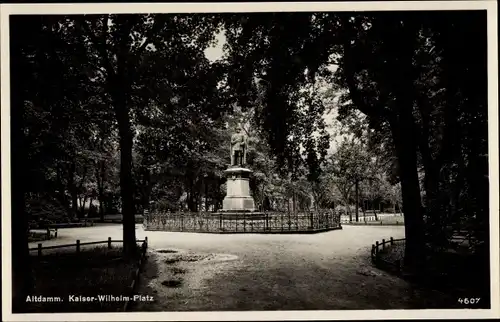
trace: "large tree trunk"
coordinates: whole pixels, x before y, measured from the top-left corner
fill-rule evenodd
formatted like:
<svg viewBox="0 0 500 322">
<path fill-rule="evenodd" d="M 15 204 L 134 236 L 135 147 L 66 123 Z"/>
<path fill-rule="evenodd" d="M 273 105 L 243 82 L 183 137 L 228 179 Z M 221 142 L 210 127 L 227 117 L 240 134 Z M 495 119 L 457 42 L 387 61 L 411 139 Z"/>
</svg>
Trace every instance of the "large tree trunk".
<svg viewBox="0 0 500 322">
<path fill-rule="evenodd" d="M 15 312 L 23 309 L 25 305 L 25 300 L 33 286 L 33 281 L 28 244 L 27 229 L 28 231 L 27 215 L 25 211 L 25 185 L 28 179 L 25 174 L 26 169 L 23 166 L 24 156 L 22 142 L 22 138 L 23 134 L 21 124 L 14 120 L 13 114 L 18 113 L 11 113 L 12 139 L 12 143 L 15 148 L 11 156 L 12 177 L 11 182 L 12 195 L 11 214 L 12 223 L 11 228 L 12 244 L 11 242 L 12 270 L 12 282 L 13 310 Z M 15 104 L 12 108 L 22 108 L 21 105 Z"/>
<path fill-rule="evenodd" d="M 26 304 L 26 296 L 30 294 L 33 286 L 33 281 L 28 244 L 28 237 L 27 232 L 28 228 L 27 215 L 25 209 L 25 189 L 29 183 L 25 164 L 27 159 L 26 148 L 26 143 L 24 137 L 24 126 L 23 115 L 24 107 L 23 84 L 24 80 L 23 75 L 28 74 L 27 67 L 24 63 L 23 59 L 24 55 L 21 49 L 21 45 L 19 42 L 25 38 L 14 33 L 23 32 L 17 28 L 10 28 L 11 39 L 11 70 L 18 72 L 11 73 L 11 111 L 10 109 L 11 132 L 11 232 L 12 296 L 12 308 L 13 312 L 18 312 L 24 308 Z"/>
<path fill-rule="evenodd" d="M 405 209 L 405 233 L 406 241 L 404 263 L 406 267 L 415 272 L 421 272 L 425 261 L 424 223 L 423 218 L 424 212 L 421 202 L 420 187 L 417 166 L 417 146 L 418 148 L 416 125 L 414 120 L 413 111 L 415 99 L 415 91 L 414 82 L 416 78 L 413 61 L 415 41 L 419 28 L 418 22 L 414 21 L 414 15 L 406 16 L 405 24 L 401 24 L 400 17 L 383 22 L 388 36 L 396 32 L 397 37 L 387 37 L 387 52 L 394 51 L 394 57 L 390 58 L 388 66 L 388 72 L 391 82 L 392 91 L 395 99 L 392 106 L 393 114 L 389 121 L 394 144 L 399 163 L 403 202 Z"/>
<path fill-rule="evenodd" d="M 411 108 L 406 109 L 402 108 L 400 119 L 400 124 L 391 124 L 391 128 L 399 162 L 401 184 L 403 199 L 403 203 L 406 210 L 404 214 L 406 243 L 405 252 L 405 266 L 412 268 L 417 268 L 424 263 L 423 259 L 425 243 L 424 245 L 423 209 L 421 202 L 420 188 L 417 169 L 416 143 L 412 132 L 413 126 L 413 121 L 411 113 Z"/>
<path fill-rule="evenodd" d="M 132 171 L 132 158 L 133 136 L 128 109 L 124 99 L 118 92 L 115 96 L 115 108 L 117 116 L 119 129 L 120 159 L 120 181 L 122 208 L 123 228 L 123 251 L 125 255 L 130 255 L 134 253 L 136 247 L 135 224 L 134 197 Z"/>
</svg>

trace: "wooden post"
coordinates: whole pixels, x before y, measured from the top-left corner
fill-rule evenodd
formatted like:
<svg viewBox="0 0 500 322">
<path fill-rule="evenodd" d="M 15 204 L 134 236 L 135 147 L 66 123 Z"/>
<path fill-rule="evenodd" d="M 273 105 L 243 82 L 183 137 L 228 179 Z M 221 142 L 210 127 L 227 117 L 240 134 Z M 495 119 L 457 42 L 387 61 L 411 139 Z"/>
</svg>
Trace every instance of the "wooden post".
<svg viewBox="0 0 500 322">
<path fill-rule="evenodd" d="M 108 249 L 111 249 L 112 247 L 112 241 L 111 237 L 108 237 Z"/>
<path fill-rule="evenodd" d="M 393 237 L 390 237 L 390 242 L 391 246 L 394 245 L 394 241 Z"/>
<path fill-rule="evenodd" d="M 53 237 L 57 238 L 58 230 L 59 229 L 55 228 L 55 236 Z"/>
<path fill-rule="evenodd" d="M 47 240 L 50 240 L 51 239 L 50 230 L 47 226 L 46 232 L 47 234 Z"/>
<path fill-rule="evenodd" d="M 385 249 L 385 239 L 382 239 L 382 248 Z"/>
<path fill-rule="evenodd" d="M 40 242 L 38 245 L 38 256 L 42 256 L 42 245 Z"/>
<path fill-rule="evenodd" d="M 77 254 L 80 253 L 80 240 L 77 240 L 76 243 L 76 252 Z"/>
<path fill-rule="evenodd" d="M 269 216 L 267 212 L 265 214 L 265 229 L 268 230 L 269 228 L 269 222 L 268 224 Z"/>
<path fill-rule="evenodd" d="M 222 214 L 219 214 L 219 230 L 223 231 L 222 230 L 223 225 L 222 218 Z"/>
<path fill-rule="evenodd" d="M 375 251 L 376 255 L 378 255 L 379 243 L 380 242 L 376 241 L 376 245 L 374 246 L 376 246 Z"/>
<path fill-rule="evenodd" d="M 148 238 L 146 235 L 144 241 L 147 249 L 148 246 Z"/>
</svg>

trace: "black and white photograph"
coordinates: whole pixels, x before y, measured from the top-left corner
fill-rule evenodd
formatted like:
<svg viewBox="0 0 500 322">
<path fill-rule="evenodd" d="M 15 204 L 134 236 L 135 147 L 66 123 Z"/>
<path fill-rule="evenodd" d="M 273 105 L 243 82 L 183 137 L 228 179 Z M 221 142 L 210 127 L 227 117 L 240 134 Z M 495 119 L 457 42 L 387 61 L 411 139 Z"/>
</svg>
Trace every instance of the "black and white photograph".
<svg viewBox="0 0 500 322">
<path fill-rule="evenodd" d="M 499 317 L 498 99 L 497 4 L 491 1 L 464 1 L 441 3 L 395 1 L 383 3 L 255 3 L 144 4 L 2 5 L 2 291 L 4 319 L 9 321 L 112 320 L 195 320 L 325 318 L 358 319 L 428 317 Z"/>
</svg>

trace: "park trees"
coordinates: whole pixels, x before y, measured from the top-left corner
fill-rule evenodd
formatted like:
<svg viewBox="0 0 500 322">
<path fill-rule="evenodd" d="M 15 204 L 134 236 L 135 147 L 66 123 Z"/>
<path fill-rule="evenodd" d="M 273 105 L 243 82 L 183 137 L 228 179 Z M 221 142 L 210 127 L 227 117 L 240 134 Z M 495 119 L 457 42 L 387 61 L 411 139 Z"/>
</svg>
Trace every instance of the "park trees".
<svg viewBox="0 0 500 322">
<path fill-rule="evenodd" d="M 168 118 L 175 112 L 173 125 L 182 125 L 185 117 L 189 115 L 188 127 L 195 128 L 201 122 L 212 122 L 227 107 L 218 95 L 221 67 L 208 63 L 202 51 L 211 43 L 217 25 L 213 16 L 165 15 L 84 15 L 80 16 L 17 16 L 12 18 L 11 38 L 12 60 L 12 144 L 17 148 L 12 152 L 13 196 L 13 260 L 15 289 L 23 293 L 29 283 L 29 267 L 26 231 L 25 201 L 28 195 L 44 193 L 57 197 L 69 213 L 78 214 L 78 198 L 82 207 L 86 198 L 99 198 L 100 211 L 103 216 L 105 197 L 113 186 L 114 166 L 119 166 L 119 180 L 124 226 L 124 252 L 129 255 L 135 247 L 133 152 L 134 138 L 139 130 L 139 123 L 153 122 L 158 109 Z M 191 139 L 184 131 L 189 129 L 175 126 L 168 134 L 173 135 L 165 153 L 174 153 L 175 142 L 185 143 Z M 27 178 L 31 178 L 33 185 L 25 185 Z M 120 160 L 116 162 L 116 152 L 119 152 Z"/>
<path fill-rule="evenodd" d="M 266 194 L 286 195 L 306 205 L 304 190 L 312 190 L 315 201 L 326 200 L 323 187 L 337 179 L 324 172 L 323 163 L 330 143 L 324 120 L 325 102 L 317 96 L 323 86 L 336 95 L 340 118 L 350 122 L 350 129 L 357 138 L 368 134 L 366 148 L 388 162 L 383 168 L 392 183 L 400 182 L 406 219 L 407 261 L 410 266 L 421 260 L 425 232 L 433 243 L 443 243 L 440 232 L 450 223 L 470 222 L 478 238 L 487 242 L 488 200 L 485 54 L 476 48 L 485 48 L 484 13 L 432 13 L 425 21 L 416 13 L 359 13 L 320 13 L 260 13 L 212 15 L 107 15 L 16 17 L 11 46 L 12 72 L 12 138 L 17 152 L 13 154 L 13 191 L 17 190 L 13 220 L 14 237 L 25 233 L 24 200 L 26 192 L 36 194 L 49 190 L 62 206 L 77 214 L 78 198 L 84 199 L 85 190 L 95 190 L 102 207 L 107 188 L 114 186 L 113 175 L 118 174 L 123 213 L 125 250 L 130 252 L 135 244 L 134 219 L 134 194 L 140 195 L 141 206 L 147 206 L 150 200 L 167 194 L 176 200 L 185 193 L 190 210 L 198 209 L 202 195 L 220 198 L 220 172 L 227 163 L 228 120 L 221 116 L 235 103 L 254 112 L 256 147 L 253 160 L 261 189 Z M 205 57 L 203 51 L 210 43 L 223 20 L 226 34 L 225 58 L 212 64 Z M 21 247 L 15 266 L 24 269 L 27 252 L 23 238 L 15 247 Z M 353 162 L 356 171 L 338 174 L 364 175 L 357 163 Z M 161 190 L 160 178 L 167 178 L 170 189 Z M 32 191 L 24 191 L 27 178 L 33 179 Z M 464 52 L 472 58 L 462 61 L 456 52 Z M 462 42 L 461 36 L 470 46 L 462 48 Z M 278 169 L 282 176 L 271 176 Z M 355 112 L 365 116 L 357 119 Z"/>
<path fill-rule="evenodd" d="M 484 91 L 474 92 L 471 80 L 485 86 L 486 77 L 485 64 L 474 65 L 469 58 L 465 64 L 457 62 L 460 42 L 456 37 L 463 34 L 472 45 L 466 48 L 485 48 L 485 15 L 478 12 L 472 13 L 436 12 L 424 21 L 420 13 L 370 13 L 362 14 L 340 13 L 258 13 L 233 15 L 227 19 L 229 58 L 234 65 L 234 79 L 247 79 L 234 85 L 235 90 L 247 96 L 255 95 L 256 78 L 265 79 L 265 121 L 262 125 L 267 129 L 270 145 L 276 154 L 290 154 L 288 138 L 292 130 L 297 110 L 293 98 L 304 85 L 322 77 L 340 95 L 341 115 L 357 109 L 364 114 L 369 128 L 375 130 L 387 144 L 385 151 L 392 151 L 396 158 L 392 168 L 397 169 L 396 180 L 401 182 L 405 218 L 406 242 L 405 263 L 412 269 L 424 263 L 425 235 L 431 231 L 423 222 L 437 229 L 431 235 L 438 236 L 438 231 L 443 229 L 443 212 L 436 210 L 449 202 L 438 197 L 435 191 L 437 174 L 446 169 L 451 169 L 454 174 L 468 181 L 467 185 L 483 192 L 482 197 L 474 193 L 477 207 L 466 216 L 487 217 L 487 187 L 485 154 L 486 150 L 486 97 Z M 485 62 L 485 50 L 470 52 L 475 62 Z M 457 128 L 469 131 L 469 139 L 451 135 Z M 423 201 L 420 186 L 421 172 L 426 180 L 424 187 L 426 197 Z M 466 174 L 472 165 L 476 165 L 476 179 Z M 483 107 L 475 113 L 468 109 L 474 105 Z M 474 27 L 466 30 L 471 20 L 464 16 L 471 17 Z M 333 65 L 338 66 L 333 73 L 329 67 Z M 482 36 L 473 37 L 476 32 Z M 478 152 L 473 157 L 471 151 Z"/>
<path fill-rule="evenodd" d="M 74 42 L 66 43 L 61 40 L 60 29 L 57 18 L 49 16 L 28 17 L 24 16 L 11 17 L 11 96 L 12 198 L 12 226 L 13 302 L 14 306 L 22 304 L 31 284 L 31 277 L 27 237 L 27 221 L 33 209 L 33 204 L 59 205 L 59 212 L 76 215 L 77 205 L 77 180 L 76 168 L 86 162 L 87 142 L 91 134 L 89 129 L 93 119 L 93 111 L 86 108 L 91 104 L 86 90 L 90 85 L 79 71 L 79 64 L 73 57 L 78 57 L 78 50 Z M 50 214 L 57 208 L 51 207 Z"/>
<path fill-rule="evenodd" d="M 184 107 L 193 106 L 205 99 L 206 91 L 214 91 L 214 79 L 206 70 L 208 64 L 203 52 L 213 39 L 215 25 L 209 21 L 214 17 L 206 16 L 168 15 L 97 15 L 95 16 L 80 16 L 67 20 L 66 27 L 71 30 L 71 35 L 79 39 L 85 54 L 86 62 L 92 71 L 95 83 L 100 85 L 101 93 L 113 110 L 118 129 L 120 152 L 120 185 L 124 231 L 124 252 L 130 252 L 135 246 L 135 237 L 134 183 L 132 175 L 133 165 L 133 143 L 136 130 L 135 125 L 137 119 L 147 117 L 147 107 L 155 104 L 169 111 L 180 105 Z M 207 85 L 204 92 L 192 91 L 192 95 L 179 96 L 179 88 L 187 92 L 193 84 Z M 201 104 L 197 108 L 206 112 L 207 105 Z M 216 113 L 220 110 L 214 107 L 211 111 Z"/>
<path fill-rule="evenodd" d="M 355 138 L 347 139 L 346 137 L 337 148 L 336 152 L 332 156 L 333 166 L 331 170 L 337 179 L 337 184 L 346 204 L 346 209 L 348 209 L 351 197 L 352 190 L 354 187 L 355 197 L 355 218 L 356 222 L 359 221 L 359 195 L 360 183 L 367 179 L 368 179 L 370 167 L 372 162 L 371 155 L 366 150 L 366 146 L 361 142 Z M 351 216 L 350 210 L 348 213 Z"/>
</svg>

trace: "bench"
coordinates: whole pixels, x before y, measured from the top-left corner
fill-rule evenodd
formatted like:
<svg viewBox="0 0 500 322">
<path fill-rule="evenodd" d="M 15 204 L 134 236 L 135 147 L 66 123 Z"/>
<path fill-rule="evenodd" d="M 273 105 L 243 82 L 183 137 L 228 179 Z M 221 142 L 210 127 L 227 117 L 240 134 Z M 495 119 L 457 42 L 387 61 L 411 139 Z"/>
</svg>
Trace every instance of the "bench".
<svg viewBox="0 0 500 322">
<path fill-rule="evenodd" d="M 34 234 L 38 233 L 40 235 L 46 234 L 46 239 L 49 240 L 54 236 L 54 238 L 57 238 L 58 230 L 57 228 L 47 228 L 43 229 L 31 229 L 30 228 L 29 233 L 34 233 Z"/>
</svg>

